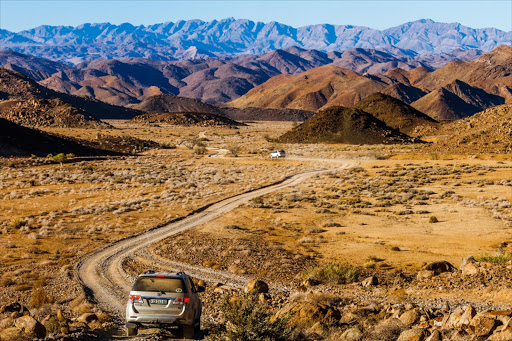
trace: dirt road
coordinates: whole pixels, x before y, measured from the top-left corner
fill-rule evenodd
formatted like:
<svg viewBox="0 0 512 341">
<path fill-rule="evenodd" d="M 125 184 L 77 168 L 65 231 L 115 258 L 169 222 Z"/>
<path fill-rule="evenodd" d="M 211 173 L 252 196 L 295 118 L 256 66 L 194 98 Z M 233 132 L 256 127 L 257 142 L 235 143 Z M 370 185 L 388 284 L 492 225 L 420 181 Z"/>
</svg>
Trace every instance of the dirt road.
<svg viewBox="0 0 512 341">
<path fill-rule="evenodd" d="M 138 235 L 130 237 L 114 243 L 86 257 L 77 264 L 76 273 L 87 294 L 92 297 L 102 308 L 119 317 L 123 317 L 127 297 L 132 280 L 123 270 L 122 264 L 124 259 L 131 257 L 136 257 L 142 259 L 146 258 L 152 264 L 158 263 L 162 264 L 161 260 L 154 259 L 146 250 L 154 244 L 164 239 L 209 221 L 223 214 L 232 210 L 253 198 L 267 194 L 290 186 L 294 186 L 308 178 L 317 174 L 334 170 L 335 169 L 320 169 L 308 172 L 296 174 L 272 185 L 231 197 L 210 205 L 183 219 Z M 181 269 L 185 270 L 195 277 L 201 279 L 219 281 L 236 286 L 239 286 L 246 282 L 244 278 L 228 272 L 190 266 L 168 262 L 165 266 L 171 269 Z M 344 169 L 352 166 L 356 163 L 345 159 L 339 168 Z"/>
</svg>

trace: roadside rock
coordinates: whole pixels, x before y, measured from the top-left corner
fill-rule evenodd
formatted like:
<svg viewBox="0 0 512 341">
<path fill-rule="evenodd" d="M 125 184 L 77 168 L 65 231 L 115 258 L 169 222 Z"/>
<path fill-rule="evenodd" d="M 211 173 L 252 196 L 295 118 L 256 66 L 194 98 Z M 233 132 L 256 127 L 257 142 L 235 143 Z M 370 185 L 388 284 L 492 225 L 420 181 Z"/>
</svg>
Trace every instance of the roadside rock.
<svg viewBox="0 0 512 341">
<path fill-rule="evenodd" d="M 305 301 L 296 301 L 288 304 L 279 310 L 276 315 L 279 316 L 286 316 L 288 315 L 292 316 L 290 322 L 295 325 L 300 326 L 311 326 L 318 322 L 320 322 L 325 325 L 330 325 L 339 321 L 341 317 L 341 313 L 337 309 L 326 304 L 316 303 Z"/>
<path fill-rule="evenodd" d="M 39 322 L 32 317 L 27 315 L 17 318 L 14 322 L 15 326 L 26 334 L 33 337 L 38 338 L 44 338 L 46 335 L 46 328 Z"/>
<path fill-rule="evenodd" d="M 425 330 L 420 328 L 416 328 L 412 329 L 406 330 L 402 332 L 397 340 L 398 341 L 421 341 L 425 340 Z"/>
<path fill-rule="evenodd" d="M 367 287 L 375 286 L 378 285 L 378 278 L 374 276 L 371 276 L 365 279 L 361 282 L 362 286 Z"/>
<path fill-rule="evenodd" d="M 491 334 L 497 325 L 497 322 L 495 318 L 488 316 L 487 312 L 481 312 L 476 315 L 471 321 L 470 325 L 474 328 L 475 335 L 480 336 L 486 336 Z"/>
<path fill-rule="evenodd" d="M 264 293 L 268 293 L 269 287 L 268 289 L 268 285 L 264 282 L 260 280 L 252 280 L 252 281 L 248 283 L 245 289 L 246 294 L 247 293 L 251 292 Z"/>
<path fill-rule="evenodd" d="M 417 279 L 421 281 L 422 280 L 426 280 L 431 279 L 434 275 L 434 271 L 428 270 L 422 270 L 417 273 Z"/>
<path fill-rule="evenodd" d="M 420 317 L 420 312 L 418 308 L 417 308 L 407 311 L 400 316 L 399 319 L 405 326 L 410 327 L 418 321 Z"/>
<path fill-rule="evenodd" d="M 359 328 L 355 327 L 354 327 L 347 329 L 341 336 L 341 340 L 346 341 L 358 341 L 362 339 L 363 335 Z"/>
<path fill-rule="evenodd" d="M 429 270 L 434 272 L 434 275 L 439 275 L 440 273 L 447 272 L 453 272 L 457 270 L 453 265 L 448 262 L 444 261 L 439 261 L 435 262 L 432 262 L 428 264 L 423 267 L 423 270 Z"/>
<path fill-rule="evenodd" d="M 11 327 L 1 330 L 0 331 L 0 340 L 4 341 L 17 341 L 27 339 L 29 338 L 23 337 L 23 332 L 19 329 L 15 327 Z"/>
<path fill-rule="evenodd" d="M 78 322 L 89 323 L 95 321 L 99 320 L 98 319 L 97 315 L 93 313 L 85 313 L 78 317 L 77 320 Z"/>
<path fill-rule="evenodd" d="M 425 341 L 442 341 L 443 339 L 441 332 L 437 330 L 433 330 L 431 334 Z"/>
</svg>

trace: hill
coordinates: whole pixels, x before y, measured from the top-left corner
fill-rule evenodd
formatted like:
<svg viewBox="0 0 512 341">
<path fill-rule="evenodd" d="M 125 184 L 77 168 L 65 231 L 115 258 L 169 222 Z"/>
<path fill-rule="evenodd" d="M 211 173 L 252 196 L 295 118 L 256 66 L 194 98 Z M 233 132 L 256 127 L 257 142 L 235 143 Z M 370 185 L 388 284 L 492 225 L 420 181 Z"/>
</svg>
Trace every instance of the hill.
<svg viewBox="0 0 512 341">
<path fill-rule="evenodd" d="M 163 113 L 186 112 L 203 113 L 219 115 L 223 114 L 222 110 L 216 106 L 204 103 L 194 99 L 166 94 L 151 96 L 140 103 L 132 106 L 132 108 L 149 113 Z"/>
<path fill-rule="evenodd" d="M 111 105 L 91 98 L 87 98 L 65 94 L 47 88 L 39 84 L 29 77 L 14 71 L 0 68 L 0 99 L 6 99 L 19 101 L 32 100 L 58 100 L 62 101 L 53 103 L 66 104 L 77 109 L 68 111 L 68 115 L 74 112 L 82 112 L 85 117 L 93 117 L 97 119 L 109 119 L 132 118 L 141 112 L 132 109 Z"/>
<path fill-rule="evenodd" d="M 190 126 L 213 127 L 236 127 L 244 124 L 232 120 L 228 118 L 212 114 L 206 113 L 184 112 L 175 112 L 171 113 L 151 113 L 139 115 L 132 119 L 134 121 L 152 124 L 161 124 L 161 123 L 173 125 Z"/>
<path fill-rule="evenodd" d="M 112 154 L 111 152 L 86 146 L 75 140 L 70 138 L 52 135 L 38 130 L 25 127 L 19 125 L 6 119 L 0 118 L 0 156 L 6 157 L 13 156 L 28 156 L 32 155 L 41 156 L 45 156 L 51 153 L 55 154 L 60 153 L 72 153 L 78 156 L 103 155 Z"/>
<path fill-rule="evenodd" d="M 439 133 L 443 137 L 436 143 L 426 148 L 426 151 L 432 152 L 453 153 L 467 153 L 471 154 L 484 153 L 512 153 L 512 104 L 506 104 L 494 107 L 485 110 L 465 119 L 453 122 L 444 126 Z"/>
<path fill-rule="evenodd" d="M 364 111 L 371 114 L 378 119 L 382 121 L 388 126 L 401 131 L 402 133 L 410 135 L 415 135 L 414 131 L 418 126 L 425 125 L 432 126 L 437 125 L 438 122 L 407 104 L 393 97 L 380 93 L 374 93 L 356 104 L 354 108 Z"/>
<path fill-rule="evenodd" d="M 383 144 L 408 143 L 414 141 L 410 137 L 396 130 L 389 127 L 383 122 L 363 111 L 358 109 L 343 107 L 331 107 L 319 112 L 311 118 L 286 133 L 277 139 L 279 142 L 290 143 L 333 143 L 356 144 Z"/>
</svg>

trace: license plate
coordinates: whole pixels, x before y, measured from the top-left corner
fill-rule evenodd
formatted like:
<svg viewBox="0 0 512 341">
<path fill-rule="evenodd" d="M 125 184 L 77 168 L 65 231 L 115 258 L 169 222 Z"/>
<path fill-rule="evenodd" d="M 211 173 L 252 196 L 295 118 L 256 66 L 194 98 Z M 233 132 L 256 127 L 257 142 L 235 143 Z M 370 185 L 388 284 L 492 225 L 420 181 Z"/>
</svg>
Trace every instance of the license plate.
<svg viewBox="0 0 512 341">
<path fill-rule="evenodd" d="M 150 304 L 167 305 L 168 301 L 167 299 L 150 299 Z"/>
</svg>

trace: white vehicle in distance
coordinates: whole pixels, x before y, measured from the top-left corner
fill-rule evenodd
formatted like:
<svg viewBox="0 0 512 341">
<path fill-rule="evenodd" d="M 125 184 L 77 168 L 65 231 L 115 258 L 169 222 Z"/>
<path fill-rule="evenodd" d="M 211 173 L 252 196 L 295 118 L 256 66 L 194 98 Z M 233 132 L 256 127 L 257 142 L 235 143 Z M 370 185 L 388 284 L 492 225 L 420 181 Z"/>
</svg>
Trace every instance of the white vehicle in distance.
<svg viewBox="0 0 512 341">
<path fill-rule="evenodd" d="M 277 151 L 273 151 L 270 155 L 270 158 L 283 158 L 287 155 L 286 154 L 284 150 L 275 150 Z"/>
</svg>

